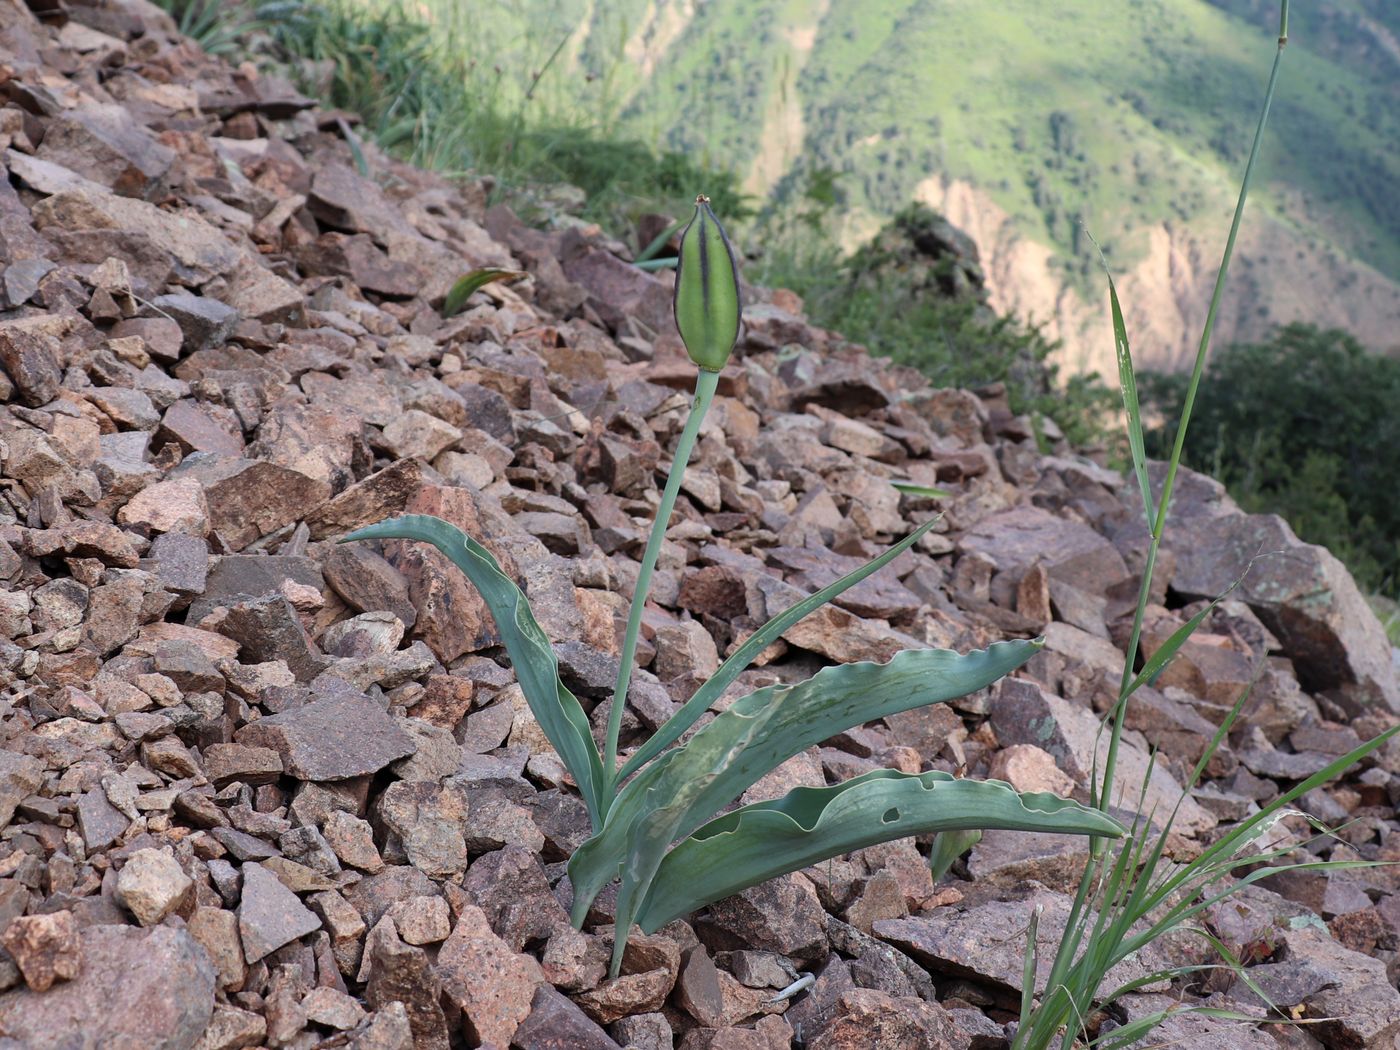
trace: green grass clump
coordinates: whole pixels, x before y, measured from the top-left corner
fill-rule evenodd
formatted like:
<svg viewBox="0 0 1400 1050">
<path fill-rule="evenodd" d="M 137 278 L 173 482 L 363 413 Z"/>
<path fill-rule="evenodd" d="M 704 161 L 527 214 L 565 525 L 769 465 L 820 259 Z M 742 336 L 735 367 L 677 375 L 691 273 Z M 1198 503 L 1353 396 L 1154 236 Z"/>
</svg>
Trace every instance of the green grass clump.
<svg viewBox="0 0 1400 1050">
<path fill-rule="evenodd" d="M 1231 345 L 1216 357 L 1195 403 L 1195 423 L 1184 446 L 1186 462 L 1219 478 L 1246 510 L 1281 514 L 1304 541 L 1324 545 L 1345 562 L 1363 587 L 1394 596 L 1400 592 L 1400 457 L 1388 451 L 1400 448 L 1400 360 L 1373 354 L 1344 332 L 1294 323 L 1264 342 Z M 1185 395 L 1186 376 L 1144 376 L 1144 395 L 1150 406 L 1170 418 L 1179 412 Z M 1147 431 L 1148 451 L 1159 457 L 1170 447 L 1171 436 L 1163 426 Z"/>
<path fill-rule="evenodd" d="M 1190 980 L 1205 970 L 1226 968 L 1270 1006 L 1274 1006 L 1239 961 L 1201 919 L 1210 909 L 1256 881 L 1285 872 L 1329 872 L 1374 865 L 1369 862 L 1292 860 L 1297 843 L 1273 847 L 1266 836 L 1297 799 L 1345 772 L 1400 733 L 1399 725 L 1349 752 L 1229 828 L 1192 860 L 1181 864 L 1163 863 L 1176 811 L 1156 831 L 1139 795 L 1138 819 L 1130 833 L 1110 850 L 1097 843 L 1085 867 L 1064 932 L 1051 963 L 1046 987 L 1038 1002 L 1027 987 L 1012 1050 L 1088 1047 L 1127 1050 L 1177 1011 L 1248 1023 L 1257 1019 L 1236 1011 L 1182 1005 L 1119 1025 L 1107 1024 L 1116 1001 L 1158 980 Z M 1117 756 L 1129 706 L 1136 691 L 1156 677 L 1224 595 L 1199 612 L 1138 669 L 1139 645 L 1154 572 L 1176 480 L 1201 390 L 1211 337 L 1274 93 L 1288 32 L 1288 0 L 1281 0 L 1279 43 L 1192 373 L 1185 383 L 1161 490 L 1155 498 L 1147 475 L 1143 426 L 1130 347 L 1116 290 L 1109 279 L 1110 303 L 1133 466 L 1151 533 L 1118 698 L 1108 722 L 1109 736 L 1101 777 L 1096 774 L 1091 799 L 1104 810 L 1113 805 Z M 1104 983 L 1113 968 L 1165 935 L 1193 934 L 1216 952 L 1219 963 L 1170 967 L 1115 988 Z M 1247 689 L 1217 730 L 1185 783 L 1182 797 L 1194 789 L 1207 765 L 1226 740 L 1248 697 Z M 1030 985 L 1039 962 L 1033 924 L 1024 967 Z"/>
</svg>

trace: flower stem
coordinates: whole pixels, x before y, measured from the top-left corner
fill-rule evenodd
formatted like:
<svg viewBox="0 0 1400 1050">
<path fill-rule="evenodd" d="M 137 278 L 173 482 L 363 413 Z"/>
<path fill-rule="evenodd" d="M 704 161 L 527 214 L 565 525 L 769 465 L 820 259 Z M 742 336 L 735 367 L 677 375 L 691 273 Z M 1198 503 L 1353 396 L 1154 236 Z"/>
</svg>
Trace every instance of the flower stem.
<svg viewBox="0 0 1400 1050">
<path fill-rule="evenodd" d="M 705 415 L 715 395 L 719 379 L 719 372 L 702 369 L 698 375 L 689 416 L 679 439 L 644 553 L 631 602 L 620 662 L 618 677 L 609 714 L 603 767 L 609 790 L 603 793 L 610 798 L 616 779 L 616 763 L 623 710 L 634 666 L 636 648 L 642 616 L 654 570 L 684 474 Z"/>
</svg>

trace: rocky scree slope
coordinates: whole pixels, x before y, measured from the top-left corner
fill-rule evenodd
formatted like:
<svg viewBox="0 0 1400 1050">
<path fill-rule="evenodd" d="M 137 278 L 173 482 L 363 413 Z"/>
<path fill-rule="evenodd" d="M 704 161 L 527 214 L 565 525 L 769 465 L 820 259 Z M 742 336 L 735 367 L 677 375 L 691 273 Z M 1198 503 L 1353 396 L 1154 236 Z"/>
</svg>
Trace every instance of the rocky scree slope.
<svg viewBox="0 0 1400 1050">
<path fill-rule="evenodd" d="M 1038 904 L 1046 943 L 1064 917 L 1083 841 L 990 833 L 946 884 L 935 886 L 913 842 L 876 847 L 757 887 L 630 944 L 622 977 L 604 980 L 611 928 L 606 894 L 579 933 L 568 926 L 565 860 L 588 832 L 585 814 L 514 682 L 480 600 L 435 552 L 410 544 L 335 546 L 348 529 L 403 511 L 437 513 L 482 538 L 527 590 L 573 688 L 604 724 L 625 600 L 692 373 L 671 330 L 666 281 L 634 269 L 596 228 L 527 229 L 471 185 L 451 185 L 367 151 L 372 178 L 358 173 L 344 115 L 319 111 L 284 84 L 207 58 L 146 3 L 0 3 L 0 465 L 0 1047 L 279 1047 L 721 1050 L 1002 1047 L 1019 993 L 1023 929 Z M 935 511 L 889 486 L 892 476 L 950 488 L 939 527 L 918 549 L 787 632 L 732 694 L 840 661 L 885 659 L 905 646 L 974 646 L 1044 633 L 1047 646 L 1021 674 L 982 694 L 849 731 L 785 764 L 749 793 L 758 798 L 883 766 L 956 770 L 1084 797 L 1099 716 L 1111 698 L 1146 534 L 1131 485 L 1060 445 L 1047 455 L 997 391 L 936 390 L 805 323 L 792 296 L 754 292 L 742 344 L 711 413 L 658 572 L 623 742 L 660 723 L 748 630 Z M 1268 551 L 1156 685 L 1139 693 L 1121 764 L 1130 792 L 1161 749 L 1145 793 L 1161 812 L 1233 698 L 1255 681 L 1248 713 L 1184 810 L 1174 854 L 1186 858 L 1231 822 L 1394 720 L 1400 695 L 1387 642 L 1341 565 L 1272 518 L 1243 515 L 1209 479 L 1186 474 L 1148 624 L 1148 650 Z M 1274 878 L 1210 918 L 1274 1001 L 1325 1022 L 1302 1030 L 1224 1028 L 1181 1018 L 1165 1034 L 1191 1047 L 1390 1047 L 1399 1026 L 1400 875 L 1386 867 Z M 1344 783 L 1306 796 L 1306 809 L 1345 831 L 1311 849 L 1330 858 L 1394 859 L 1400 751 L 1387 749 Z M 1189 990 L 1152 984 L 1124 1001 L 1118 1022 L 1189 992 L 1265 1018 L 1249 989 L 1218 974 Z M 448 322 L 436 310 L 456 276 L 482 264 L 524 268 L 528 281 L 490 289 Z M 1139 964 L 1211 958 L 1199 940 L 1179 940 Z M 800 995 L 774 999 L 801 972 L 816 978 Z M 1295 819 L 1276 834 L 1307 837 Z"/>
</svg>

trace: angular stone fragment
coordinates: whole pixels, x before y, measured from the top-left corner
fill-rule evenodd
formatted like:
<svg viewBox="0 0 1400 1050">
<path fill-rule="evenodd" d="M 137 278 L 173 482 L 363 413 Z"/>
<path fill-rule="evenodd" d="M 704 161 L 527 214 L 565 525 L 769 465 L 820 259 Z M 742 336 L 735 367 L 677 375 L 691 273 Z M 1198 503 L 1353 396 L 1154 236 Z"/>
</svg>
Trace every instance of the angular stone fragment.
<svg viewBox="0 0 1400 1050">
<path fill-rule="evenodd" d="M 183 346 L 188 353 L 207 348 L 221 346 L 232 332 L 239 319 L 238 311 L 217 299 L 180 293 L 158 296 L 153 305 L 178 324 L 184 337 Z"/>
<path fill-rule="evenodd" d="M 242 987 L 248 971 L 242 942 L 238 930 L 238 919 L 234 912 L 212 907 L 197 907 L 188 919 L 188 928 L 191 935 L 203 947 L 217 970 L 219 987 L 230 990 L 236 990 Z"/>
<path fill-rule="evenodd" d="M 341 1031 L 353 1029 L 365 1018 L 365 1011 L 357 1000 L 343 992 L 331 987 L 318 987 L 312 989 L 299 1004 L 310 1022 Z"/>
<path fill-rule="evenodd" d="M 1064 772 L 1086 787 L 1095 767 L 1095 750 L 1099 737 L 1099 719 L 1090 711 L 1044 691 L 1029 680 L 1006 678 L 997 685 L 992 704 L 992 724 L 1002 745 L 1033 744 L 1050 753 Z M 1126 740 L 1120 745 L 1116 789 L 1129 804 L 1135 804 L 1146 781 L 1142 810 L 1164 820 L 1177 806 L 1174 829 L 1190 835 L 1214 827 L 1218 820 L 1189 797 L 1181 799 L 1182 790 L 1160 764 L 1154 764 L 1147 753 Z"/>
<path fill-rule="evenodd" d="M 267 1024 L 264 1017 L 253 1012 L 225 1005 L 217 1005 L 209 1024 L 193 1050 L 235 1050 L 260 1045 L 267 1034 Z"/>
<path fill-rule="evenodd" d="M 385 443 L 396 458 L 430 461 L 440 453 L 454 446 L 461 438 L 461 432 L 449 423 L 418 409 L 410 409 L 397 417 L 384 428 L 383 435 Z"/>
<path fill-rule="evenodd" d="M 1400 676 L 1396 672 L 1387 635 L 1344 566 L 1324 548 L 1302 543 L 1282 519 L 1272 515 L 1227 514 L 1214 517 L 1199 516 L 1179 523 L 1167 543 L 1178 559 L 1170 585 L 1185 596 L 1213 599 L 1244 577 L 1237 593 L 1277 637 L 1295 665 L 1301 682 L 1307 690 L 1332 693 L 1354 713 L 1376 704 L 1400 713 Z"/>
<path fill-rule="evenodd" d="M 149 199 L 173 164 L 176 155 L 135 121 L 124 107 L 117 105 L 87 105 L 61 114 L 47 125 L 38 157 L 66 167 L 124 196 Z"/>
<path fill-rule="evenodd" d="M 158 434 L 159 440 L 176 442 L 187 453 L 197 452 L 212 453 L 236 457 L 243 452 L 245 445 L 240 425 L 231 411 L 222 406 L 182 399 L 175 402 L 164 412 Z"/>
<path fill-rule="evenodd" d="M 237 743 L 270 748 L 281 755 L 285 771 L 306 781 L 341 780 L 371 774 L 416 750 L 415 742 L 377 704 L 365 697 L 339 696 L 322 699 L 251 723 L 237 734 Z"/>
<path fill-rule="evenodd" d="M 13 817 L 16 806 L 25 798 L 35 793 L 43 781 L 44 765 L 32 756 L 22 754 L 6 749 L 0 749 L 0 828 L 4 828 Z"/>
<path fill-rule="evenodd" d="M 811 885 L 801 875 L 789 874 L 758 885 L 712 905 L 700 925 L 712 938 L 708 943 L 715 948 L 752 948 L 771 951 L 796 959 L 818 959 L 827 952 L 826 916 Z"/>
<path fill-rule="evenodd" d="M 962 1045 L 959 1031 L 950 1015 L 938 1004 L 911 997 L 896 997 L 874 989 L 858 988 L 847 992 L 839 1001 L 835 1015 L 828 1024 L 809 1038 L 806 1044 L 813 1050 L 947 1050 Z"/>
<path fill-rule="evenodd" d="M 402 1003 L 407 1013 L 415 1050 L 447 1050 L 449 1045 L 447 1020 L 442 1005 L 444 990 L 436 969 L 432 967 L 424 949 L 406 944 L 397 935 L 390 920 L 386 920 L 371 931 L 366 947 L 369 972 L 364 998 L 371 1006 L 381 1009 L 394 1002 Z"/>
<path fill-rule="evenodd" d="M 515 1030 L 514 1045 L 522 1050 L 621 1050 L 619 1044 L 610 1037 L 574 1003 L 547 984 L 541 984 L 535 991 L 528 1015 Z"/>
<path fill-rule="evenodd" d="M 624 975 L 605 981 L 597 987 L 574 998 L 589 1016 L 599 1023 L 606 1025 L 631 1014 L 657 1011 L 664 1002 L 675 978 L 663 968 L 641 973 Z"/>
<path fill-rule="evenodd" d="M 117 840 L 130 824 L 129 819 L 112 806 L 100 787 L 95 787 L 78 797 L 78 823 L 86 848 L 91 851 L 103 850 Z"/>
<path fill-rule="evenodd" d="M 415 459 L 403 459 L 353 484 L 311 513 L 306 519 L 313 539 L 321 539 L 346 532 L 399 514 L 422 485 L 422 467 Z"/>
<path fill-rule="evenodd" d="M 140 526 L 152 533 L 178 532 L 203 537 L 209 532 L 209 511 L 203 488 L 194 479 L 178 479 L 153 485 L 143 490 L 126 503 L 117 514 L 119 524 Z"/>
<path fill-rule="evenodd" d="M 295 893 L 285 887 L 274 873 L 256 862 L 248 862 L 242 866 L 243 885 L 240 903 L 237 910 L 239 930 L 247 962 L 254 963 L 278 948 L 320 928 L 320 919 L 303 905 Z"/>
<path fill-rule="evenodd" d="M 0 326 L 0 366 L 10 378 L 24 403 L 33 406 L 43 405 L 52 400 L 57 394 L 62 376 L 59 342 L 51 336 L 40 332 L 30 332 L 16 327 Z"/>
<path fill-rule="evenodd" d="M 376 804 L 375 811 L 379 820 L 397 836 L 410 863 L 430 875 L 445 876 L 465 871 L 467 864 L 467 852 L 463 832 L 468 813 L 467 794 L 457 785 L 399 781 L 389 786 Z"/>
<path fill-rule="evenodd" d="M 215 786 L 220 788 L 235 780 L 252 786 L 277 782 L 283 771 L 281 756 L 271 748 L 250 746 L 239 743 L 215 743 L 203 750 L 204 773 Z"/>
<path fill-rule="evenodd" d="M 511 1045 L 520 1024 L 530 1013 L 535 991 L 543 979 L 537 963 L 528 956 L 512 952 L 494 933 L 480 909 L 468 904 L 461 910 L 456 927 L 441 947 L 435 967 L 448 997 L 461 1011 L 468 1031 L 475 1040 L 504 1047 Z"/>
<path fill-rule="evenodd" d="M 35 992 L 45 992 L 57 982 L 70 980 L 79 973 L 81 958 L 81 946 L 78 927 L 71 911 L 62 910 L 46 914 L 17 917 L 9 921 L 0 938 L 0 943 L 15 961 L 29 988 Z"/>
<path fill-rule="evenodd" d="M 1007 937 L 1006 930 L 1027 930 L 1029 914 L 1038 906 L 1041 910 L 1037 935 L 1036 991 L 1042 992 L 1072 903 L 1070 896 L 1038 888 L 1024 899 L 948 906 L 914 917 L 875 921 L 872 933 L 908 954 L 935 975 L 967 978 L 991 984 L 1018 995 L 1023 980 L 1025 937 Z M 1161 945 L 1151 945 L 1109 972 L 1108 979 L 1114 986 L 1161 969 L 1167 958 Z"/>
<path fill-rule="evenodd" d="M 235 458 L 189 456 L 171 477 L 192 477 L 204 487 L 212 527 L 232 550 L 240 550 L 251 542 L 307 515 L 329 497 L 330 485 L 291 469 L 266 462 Z"/>
<path fill-rule="evenodd" d="M 125 863 L 117 876 L 116 899 L 131 912 L 142 926 L 155 926 L 188 901 L 193 891 L 193 883 L 169 851 L 150 848 L 135 851 Z"/>
<path fill-rule="evenodd" d="M 66 1050 L 71 1047 L 91 1045 L 93 1018 L 102 1018 L 102 1036 L 108 1045 L 148 1048 L 152 1050 L 183 1050 L 193 1046 L 210 1021 L 214 1006 L 215 972 L 204 952 L 186 930 L 163 925 L 146 930 L 120 925 L 94 925 L 81 930 L 81 964 L 76 978 L 54 985 L 40 995 L 24 987 L 0 995 L 0 1030 L 24 1050 Z"/>
<path fill-rule="evenodd" d="M 102 192 L 91 184 L 62 190 L 35 205 L 33 212 L 36 229 L 53 232 L 47 236 L 55 237 L 66 233 L 81 236 L 109 232 L 120 233 L 139 232 L 139 237 L 129 240 L 146 252 L 166 256 L 178 276 L 197 283 L 231 270 L 240 256 L 239 250 L 216 228 L 191 211 L 168 212 L 142 201 Z M 99 257 L 87 261 L 98 262 L 114 253 L 104 244 Z"/>
<path fill-rule="evenodd" d="M 324 837 L 342 863 L 372 874 L 383 869 L 384 863 L 374 843 L 372 828 L 369 823 L 341 810 L 336 810 L 327 817 L 322 828 Z"/>
<path fill-rule="evenodd" d="M 234 603 L 228 610 L 220 626 L 222 633 L 237 642 L 246 661 L 257 663 L 282 658 L 298 681 L 309 682 L 324 670 L 331 661 L 321 653 L 307 634 L 296 611 L 288 599 L 279 594 Z"/>
</svg>

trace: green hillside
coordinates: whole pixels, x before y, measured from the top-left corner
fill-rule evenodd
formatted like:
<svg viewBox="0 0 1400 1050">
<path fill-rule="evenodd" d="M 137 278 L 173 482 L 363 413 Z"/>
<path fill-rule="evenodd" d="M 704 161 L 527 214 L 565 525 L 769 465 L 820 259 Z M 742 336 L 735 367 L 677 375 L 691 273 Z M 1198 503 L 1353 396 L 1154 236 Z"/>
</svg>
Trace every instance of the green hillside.
<svg viewBox="0 0 1400 1050">
<path fill-rule="evenodd" d="M 844 239 L 852 245 L 913 199 L 931 177 L 967 183 L 1000 209 L 1017 234 L 1053 250 L 1052 268 L 1067 285 L 1095 295 L 1094 260 L 1079 223 L 1085 222 L 1120 269 L 1143 259 L 1151 230 L 1218 222 L 1229 206 L 1256 116 L 1255 101 L 1272 57 L 1278 7 L 1269 0 L 999 0 L 711 0 L 519 1 L 464 13 L 446 0 L 429 0 L 444 19 L 469 19 L 474 46 L 507 69 L 538 71 L 561 41 L 561 52 L 536 89 L 557 111 L 590 119 L 659 147 L 692 150 L 703 162 L 732 169 L 760 199 L 780 204 L 797 198 L 817 173 L 834 172 Z M 1295 5 L 1286 78 L 1276 100 L 1273 135 L 1256 189 L 1260 209 L 1296 236 L 1309 266 L 1277 273 L 1276 280 L 1323 280 L 1319 295 L 1343 294 L 1362 271 L 1366 302 L 1356 304 L 1361 330 L 1385 331 L 1376 314 L 1400 271 L 1400 5 L 1391 0 L 1332 0 Z"/>
</svg>

